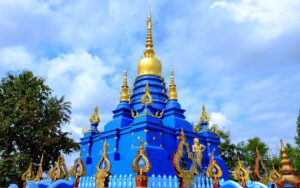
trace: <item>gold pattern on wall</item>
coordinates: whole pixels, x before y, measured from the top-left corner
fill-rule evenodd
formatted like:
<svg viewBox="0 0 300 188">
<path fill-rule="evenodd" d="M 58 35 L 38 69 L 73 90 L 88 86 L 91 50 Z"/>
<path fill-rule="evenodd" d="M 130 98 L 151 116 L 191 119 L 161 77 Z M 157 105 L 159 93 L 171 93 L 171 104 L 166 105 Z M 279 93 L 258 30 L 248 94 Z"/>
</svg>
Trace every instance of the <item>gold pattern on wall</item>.
<svg viewBox="0 0 300 188">
<path fill-rule="evenodd" d="M 152 105 L 153 100 L 150 92 L 149 85 L 150 84 L 146 84 L 145 89 L 145 94 L 142 96 L 141 101 L 142 99 L 142 104 L 145 105 L 149 104 Z"/>
<path fill-rule="evenodd" d="M 61 179 L 67 179 L 68 181 L 69 177 L 69 173 L 66 166 L 65 161 L 63 156 L 59 156 L 61 157 L 58 157 L 58 161 L 57 162 L 54 166 L 54 167 L 50 169 L 49 174 L 50 177 L 52 181 L 55 181 Z"/>
<path fill-rule="evenodd" d="M 35 181 L 40 181 L 42 179 L 43 171 L 42 167 L 43 163 L 44 155 L 43 153 L 40 160 L 39 168 L 38 166 L 37 174 L 34 180 Z"/>
<path fill-rule="evenodd" d="M 194 180 L 194 175 L 196 171 L 196 161 L 193 154 L 190 152 L 189 145 L 186 141 L 186 137 L 185 137 L 183 129 L 181 129 L 181 132 L 179 136 L 180 142 L 177 148 L 177 150 L 173 158 L 173 165 L 175 169 L 176 173 L 176 174 L 180 179 L 180 183 L 185 186 L 191 186 Z M 186 168 L 185 165 L 182 165 L 181 162 L 186 160 L 190 160 L 191 162 L 191 168 L 189 169 Z M 184 151 L 186 152 L 187 156 L 187 158 L 184 158 Z M 184 149 L 185 147 L 185 151 Z"/>
</svg>

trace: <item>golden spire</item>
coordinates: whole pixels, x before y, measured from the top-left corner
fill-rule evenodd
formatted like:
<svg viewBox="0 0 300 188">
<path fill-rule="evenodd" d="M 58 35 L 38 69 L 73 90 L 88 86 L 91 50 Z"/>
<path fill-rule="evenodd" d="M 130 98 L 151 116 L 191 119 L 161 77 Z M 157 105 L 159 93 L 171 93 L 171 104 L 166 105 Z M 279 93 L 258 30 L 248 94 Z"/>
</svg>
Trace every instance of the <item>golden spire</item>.
<svg viewBox="0 0 300 188">
<path fill-rule="evenodd" d="M 128 86 L 127 81 L 127 72 L 125 69 L 124 74 L 123 83 L 121 91 L 120 102 L 129 102 Z"/>
<path fill-rule="evenodd" d="M 100 119 L 98 115 L 98 106 L 96 106 L 94 110 L 94 112 L 92 116 L 90 118 L 90 123 L 95 123 L 99 124 L 100 123 Z"/>
<path fill-rule="evenodd" d="M 200 118 L 200 124 L 204 122 L 209 122 L 210 120 L 210 118 L 205 109 L 205 105 L 203 103 L 202 108 L 202 112 Z"/>
<path fill-rule="evenodd" d="M 147 31 L 146 48 L 144 52 L 144 57 L 139 61 L 138 66 L 138 76 L 145 75 L 152 75 L 161 76 L 162 67 L 161 63 L 155 56 L 155 52 L 153 48 L 152 29 L 152 25 L 151 12 L 149 12 L 149 15 L 147 21 Z"/>
<path fill-rule="evenodd" d="M 280 171 L 283 175 L 292 174 L 290 175 L 295 175 L 295 171 L 293 167 L 292 166 L 285 149 L 284 144 L 282 139 L 280 140 L 281 144 L 281 154 L 282 158 L 281 162 L 282 166 L 280 169 Z"/>
<path fill-rule="evenodd" d="M 153 45 L 152 32 L 152 25 L 151 12 L 149 12 L 149 15 L 147 21 L 147 35 L 146 44 L 146 48 L 144 52 L 144 57 L 154 57 L 155 55 L 155 53 L 153 49 Z"/>
<path fill-rule="evenodd" d="M 169 89 L 169 100 L 177 100 L 177 94 L 176 87 L 174 79 L 174 71 L 172 67 L 171 69 L 171 75 Z"/>
</svg>

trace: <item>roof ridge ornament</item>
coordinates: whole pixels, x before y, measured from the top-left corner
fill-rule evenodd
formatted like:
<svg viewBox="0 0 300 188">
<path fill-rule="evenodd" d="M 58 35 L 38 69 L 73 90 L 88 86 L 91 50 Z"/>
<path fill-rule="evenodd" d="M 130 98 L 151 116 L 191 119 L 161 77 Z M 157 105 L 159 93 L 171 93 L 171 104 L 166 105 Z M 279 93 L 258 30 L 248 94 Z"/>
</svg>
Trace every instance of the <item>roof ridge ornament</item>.
<svg viewBox="0 0 300 188">
<path fill-rule="evenodd" d="M 90 123 L 94 123 L 99 124 L 100 123 L 100 119 L 98 113 L 99 109 L 98 111 L 98 107 L 97 105 L 94 109 L 94 112 L 90 118 Z"/>
<path fill-rule="evenodd" d="M 129 88 L 127 82 L 127 70 L 125 69 L 124 71 L 123 84 L 121 88 L 121 91 L 120 102 L 129 102 Z"/>
<path fill-rule="evenodd" d="M 177 100 L 177 94 L 176 87 L 174 79 L 174 70 L 172 66 L 171 71 L 170 81 L 169 90 L 169 100 Z"/>
</svg>

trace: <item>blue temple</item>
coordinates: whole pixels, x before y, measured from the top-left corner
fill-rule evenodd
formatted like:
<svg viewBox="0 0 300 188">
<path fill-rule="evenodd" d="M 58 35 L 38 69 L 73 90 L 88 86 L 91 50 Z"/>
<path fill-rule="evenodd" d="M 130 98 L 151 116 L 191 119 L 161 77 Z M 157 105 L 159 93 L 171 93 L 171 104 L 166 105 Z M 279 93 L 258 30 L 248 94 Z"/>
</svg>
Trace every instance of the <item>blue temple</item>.
<svg viewBox="0 0 300 188">
<path fill-rule="evenodd" d="M 157 174 L 174 176 L 175 172 L 172 163 L 172 158 L 180 141 L 179 136 L 182 128 L 190 147 L 192 147 L 194 138 L 198 138 L 200 143 L 206 147 L 203 153 L 202 164 L 203 171 L 205 171 L 211 158 L 209 154 L 213 152 L 215 159 L 223 172 L 222 178 L 229 179 L 229 174 L 224 160 L 219 155 L 219 148 L 220 140 L 216 133 L 208 129 L 208 121 L 204 121 L 200 122 L 201 128 L 198 132 L 194 131 L 193 125 L 186 120 L 184 114 L 185 110 L 181 108 L 181 106 L 177 98 L 176 87 L 174 80 L 174 76 L 172 71 L 170 86 L 168 88 L 164 79 L 161 75 L 161 63 L 155 56 L 152 40 L 152 25 L 151 18 L 148 18 L 147 25 L 148 32 L 144 57 L 139 61 L 138 68 L 138 74 L 134 82 L 133 89 L 130 93 L 127 84 L 127 75 L 125 72 L 120 102 L 113 112 L 112 120 L 105 125 L 102 132 L 98 132 L 98 125 L 100 121 L 96 110 L 91 119 L 91 126 L 90 130 L 85 132 L 83 137 L 80 142 L 82 156 L 87 172 L 87 176 L 92 176 L 96 173 L 96 169 L 102 154 L 103 145 L 106 139 L 109 146 L 107 151 L 112 167 L 110 172 L 117 175 L 124 174 L 134 174 L 131 167 L 132 162 L 138 150 L 141 141 L 145 142 L 145 149 L 152 167 L 148 175 Z"/>
</svg>

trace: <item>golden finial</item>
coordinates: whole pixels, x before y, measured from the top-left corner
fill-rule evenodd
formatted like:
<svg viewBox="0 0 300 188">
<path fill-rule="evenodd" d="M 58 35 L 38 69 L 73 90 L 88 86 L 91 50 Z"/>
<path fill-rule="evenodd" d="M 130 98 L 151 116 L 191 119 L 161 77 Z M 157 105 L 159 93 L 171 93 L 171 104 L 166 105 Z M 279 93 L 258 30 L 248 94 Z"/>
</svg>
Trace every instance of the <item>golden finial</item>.
<svg viewBox="0 0 300 188">
<path fill-rule="evenodd" d="M 186 139 L 183 128 L 181 128 L 181 132 L 179 136 L 180 140 L 181 141 L 185 141 Z"/>
<path fill-rule="evenodd" d="M 203 103 L 202 108 L 202 112 L 200 118 L 200 124 L 204 122 L 209 122 L 210 120 L 210 118 L 205 109 L 205 105 Z"/>
<path fill-rule="evenodd" d="M 90 121 L 91 123 L 95 123 L 99 124 L 100 123 L 100 119 L 98 115 L 98 106 L 96 106 L 94 110 L 94 112 L 92 116 L 90 117 Z"/>
<path fill-rule="evenodd" d="M 149 87 L 149 85 L 147 82 L 145 89 L 146 90 L 144 96 L 143 94 L 141 101 L 142 99 L 142 104 L 145 104 L 143 105 L 148 104 L 152 104 L 152 100 L 153 102 Z"/>
<path fill-rule="evenodd" d="M 132 166 L 133 171 L 139 174 L 139 175 L 143 175 L 148 172 L 149 172 L 151 168 L 151 164 L 149 160 L 146 152 L 144 148 L 144 144 L 146 144 L 142 141 L 141 140 L 139 149 L 133 161 Z"/>
<path fill-rule="evenodd" d="M 128 86 L 127 81 L 127 72 L 125 68 L 124 74 L 123 83 L 121 91 L 120 101 L 123 102 L 129 102 Z"/>
<path fill-rule="evenodd" d="M 280 140 L 281 146 L 281 152 L 285 151 L 283 140 L 282 139 Z"/>
<path fill-rule="evenodd" d="M 171 75 L 169 89 L 169 100 L 177 100 L 177 94 L 176 87 L 174 79 L 174 71 L 172 67 L 171 69 Z"/>
<path fill-rule="evenodd" d="M 152 24 L 151 13 L 150 11 L 148 16 L 147 23 L 147 33 L 146 46 L 146 50 L 144 52 L 144 57 L 154 57 L 155 55 L 155 53 L 153 49 L 153 45 L 152 32 Z"/>
<path fill-rule="evenodd" d="M 162 66 L 160 61 L 155 56 L 155 52 L 153 48 L 152 29 L 152 23 L 151 14 L 150 12 L 147 21 L 147 31 L 146 48 L 144 52 L 144 57 L 139 61 L 138 66 L 138 76 L 147 75 L 152 75 L 161 76 Z"/>
<path fill-rule="evenodd" d="M 97 172 L 94 176 L 96 181 L 96 187 L 108 187 L 108 180 L 110 175 L 111 163 L 108 157 L 107 152 L 108 144 L 105 138 L 105 141 L 103 145 L 103 150 L 102 157 L 101 157 L 99 162 L 97 165 L 96 170 L 97 168 Z"/>
</svg>

